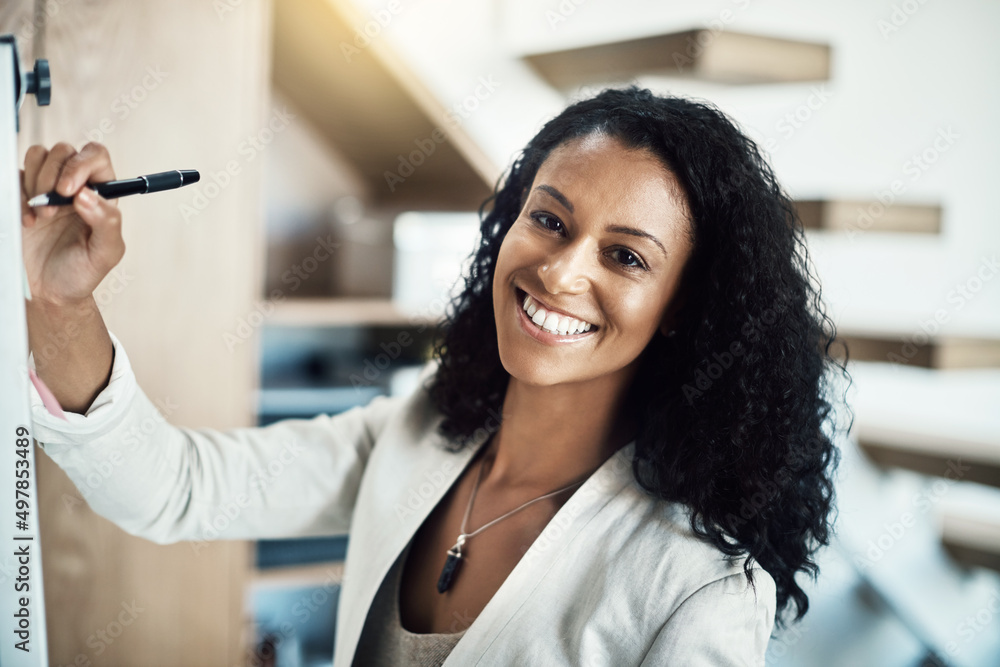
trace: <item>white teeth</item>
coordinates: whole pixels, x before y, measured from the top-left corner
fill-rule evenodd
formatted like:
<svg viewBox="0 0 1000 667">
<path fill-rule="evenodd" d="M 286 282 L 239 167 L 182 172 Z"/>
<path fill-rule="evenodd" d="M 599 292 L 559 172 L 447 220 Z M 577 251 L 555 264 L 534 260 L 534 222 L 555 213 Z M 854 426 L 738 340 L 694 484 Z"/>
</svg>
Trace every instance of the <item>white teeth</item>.
<svg viewBox="0 0 1000 667">
<path fill-rule="evenodd" d="M 562 316 L 549 312 L 535 304 L 531 296 L 527 294 L 521 306 L 536 325 L 553 334 L 566 335 L 585 333 L 591 329 L 592 325 L 577 319 L 566 316 Z"/>
</svg>

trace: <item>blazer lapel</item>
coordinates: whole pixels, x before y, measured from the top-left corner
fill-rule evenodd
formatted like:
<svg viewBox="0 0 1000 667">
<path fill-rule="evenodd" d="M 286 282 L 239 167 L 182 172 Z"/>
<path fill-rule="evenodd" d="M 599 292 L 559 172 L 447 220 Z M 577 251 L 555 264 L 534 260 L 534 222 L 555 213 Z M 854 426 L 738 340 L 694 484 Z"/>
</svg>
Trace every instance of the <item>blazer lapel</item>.
<svg viewBox="0 0 1000 667">
<path fill-rule="evenodd" d="M 632 481 L 633 441 L 612 455 L 578 490 L 560 509 L 518 563 L 455 647 L 442 667 L 447 667 L 477 664 L 485 657 L 502 631 L 528 599 L 556 560 L 575 549 L 596 547 L 591 543 L 581 547 L 578 538 L 589 522 L 621 489 Z"/>
<path fill-rule="evenodd" d="M 350 616 L 339 613 L 335 664 L 339 667 L 349 665 L 357 648 L 369 608 L 387 572 L 434 508 L 441 500 L 491 434 L 482 428 L 463 450 L 454 453 L 445 449 L 445 440 L 437 431 L 439 416 L 428 426 L 420 425 L 416 432 L 424 432 L 424 436 L 414 443 L 414 430 L 407 423 L 392 437 L 382 437 L 373 450 L 360 486 L 351 529 L 345 566 L 348 577 L 343 581 L 339 608 L 352 612 Z"/>
</svg>

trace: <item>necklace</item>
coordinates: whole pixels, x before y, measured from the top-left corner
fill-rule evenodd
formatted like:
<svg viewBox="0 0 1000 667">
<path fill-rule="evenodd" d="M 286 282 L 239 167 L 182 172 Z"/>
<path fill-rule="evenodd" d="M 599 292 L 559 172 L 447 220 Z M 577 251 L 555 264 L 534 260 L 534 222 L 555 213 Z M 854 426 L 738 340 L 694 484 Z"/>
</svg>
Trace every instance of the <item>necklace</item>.
<svg viewBox="0 0 1000 667">
<path fill-rule="evenodd" d="M 447 558 L 438 580 L 437 585 L 438 592 L 442 594 L 451 588 L 453 582 L 463 558 L 462 549 L 467 540 L 502 520 L 534 503 L 558 494 L 583 483 L 584 479 L 529 501 L 480 527 L 471 533 L 467 533 L 467 524 L 479 486 L 483 469 L 486 460 L 484 456 L 480 464 L 477 476 L 461 526 L 461 531 L 454 546 L 447 553 Z"/>
</svg>

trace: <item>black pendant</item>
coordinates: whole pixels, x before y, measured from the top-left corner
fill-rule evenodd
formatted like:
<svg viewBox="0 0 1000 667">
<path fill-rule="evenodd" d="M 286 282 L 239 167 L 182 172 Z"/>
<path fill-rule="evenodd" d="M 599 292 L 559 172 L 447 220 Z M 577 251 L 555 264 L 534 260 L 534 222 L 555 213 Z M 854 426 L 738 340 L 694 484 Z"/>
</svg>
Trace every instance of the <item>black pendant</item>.
<svg viewBox="0 0 1000 667">
<path fill-rule="evenodd" d="M 437 591 L 442 594 L 449 590 L 461 564 L 462 558 L 460 549 L 454 548 L 448 551 L 447 558 L 437 583 Z"/>
</svg>

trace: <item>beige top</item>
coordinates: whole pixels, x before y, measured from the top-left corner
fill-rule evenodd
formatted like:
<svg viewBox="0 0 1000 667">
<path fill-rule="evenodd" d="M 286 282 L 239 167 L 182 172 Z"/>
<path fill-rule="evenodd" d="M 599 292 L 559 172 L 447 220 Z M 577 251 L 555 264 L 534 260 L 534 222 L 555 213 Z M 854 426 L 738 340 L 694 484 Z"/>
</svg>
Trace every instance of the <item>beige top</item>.
<svg viewBox="0 0 1000 667">
<path fill-rule="evenodd" d="M 402 627 L 399 609 L 399 592 L 405 561 L 410 548 L 409 543 L 391 568 L 380 586 L 367 617 L 353 664 L 357 667 L 439 667 L 447 659 L 453 648 L 465 633 L 469 623 L 457 618 L 452 626 L 462 630 L 452 633 L 413 633 Z"/>
</svg>

